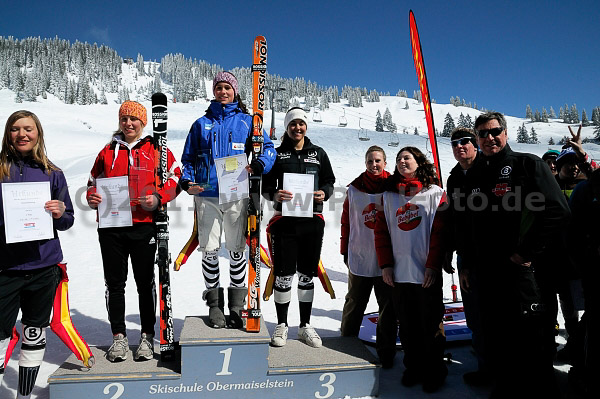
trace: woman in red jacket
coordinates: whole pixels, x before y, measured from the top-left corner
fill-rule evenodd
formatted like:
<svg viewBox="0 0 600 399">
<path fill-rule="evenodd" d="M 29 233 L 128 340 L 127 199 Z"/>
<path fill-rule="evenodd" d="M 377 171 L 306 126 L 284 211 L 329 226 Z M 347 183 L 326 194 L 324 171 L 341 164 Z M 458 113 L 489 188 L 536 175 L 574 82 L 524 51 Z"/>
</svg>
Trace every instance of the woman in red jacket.
<svg viewBox="0 0 600 399">
<path fill-rule="evenodd" d="M 377 210 L 381 208 L 381 200 L 385 182 L 390 175 L 386 170 L 386 154 L 380 146 L 370 146 L 365 155 L 366 170 L 349 184 L 341 218 L 341 246 L 340 251 L 348 268 L 348 289 L 342 315 L 341 336 L 358 336 L 363 317 L 373 288 L 379 305 L 379 315 L 376 332 L 376 349 L 383 367 L 388 368 L 392 367 L 396 347 L 397 325 L 391 300 L 391 288 L 383 282 L 375 251 L 374 238 L 375 217 Z"/>
<path fill-rule="evenodd" d="M 95 210 L 104 199 L 96 190 L 96 179 L 127 176 L 129 189 L 132 225 L 124 227 L 107 227 L 98 229 L 105 279 L 107 309 L 113 335 L 113 343 L 106 354 L 110 362 L 126 360 L 128 355 L 128 342 L 125 323 L 125 290 L 128 268 L 128 258 L 131 258 L 132 268 L 139 298 L 139 307 L 141 323 L 141 334 L 139 346 L 134 354 L 134 360 L 148 360 L 153 358 L 153 341 L 156 318 L 156 290 L 154 274 L 154 265 L 156 249 L 155 228 L 153 221 L 154 212 L 159 204 L 165 204 L 176 197 L 178 181 L 181 171 L 171 152 L 168 150 L 168 170 L 169 178 L 162 189 L 156 189 L 156 152 L 152 137 L 148 135 L 143 137 L 143 130 L 147 122 L 147 113 L 145 107 L 137 102 L 127 101 L 121 105 L 119 112 L 119 128 L 113 135 L 111 142 L 100 151 L 93 166 L 88 183 L 87 202 Z"/>
<path fill-rule="evenodd" d="M 443 383 L 448 372 L 443 358 L 445 340 L 442 324 L 444 309 L 443 301 L 441 267 L 444 257 L 444 249 L 442 245 L 444 205 L 446 194 L 438 185 L 438 178 L 434 167 L 420 150 L 414 147 L 405 147 L 397 153 L 395 173 L 386 181 L 386 188 L 382 199 L 383 209 L 377 212 L 375 230 L 375 245 L 379 266 L 382 270 L 383 281 L 393 288 L 393 305 L 399 324 L 399 335 L 403 349 L 405 370 L 402 379 L 402 385 L 409 386 L 422 382 L 424 392 L 435 392 Z"/>
</svg>

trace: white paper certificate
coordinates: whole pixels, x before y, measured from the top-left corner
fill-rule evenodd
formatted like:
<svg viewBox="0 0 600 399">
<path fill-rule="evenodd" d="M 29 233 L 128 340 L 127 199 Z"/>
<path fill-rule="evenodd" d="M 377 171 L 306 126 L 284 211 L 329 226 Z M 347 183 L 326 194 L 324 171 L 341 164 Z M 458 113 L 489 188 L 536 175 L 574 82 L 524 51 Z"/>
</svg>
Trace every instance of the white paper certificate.
<svg viewBox="0 0 600 399">
<path fill-rule="evenodd" d="M 293 199 L 290 201 L 286 201 L 282 202 L 282 216 L 303 217 L 313 217 L 314 175 L 307 174 L 285 173 L 283 175 L 283 190 L 289 191 L 293 193 Z"/>
<path fill-rule="evenodd" d="M 44 207 L 46 202 L 51 200 L 50 181 L 40 182 L 2 183 L 2 191 L 5 233 L 7 243 L 12 243 L 48 239 L 54 238 L 53 223 L 51 212 L 45 210 Z"/>
<path fill-rule="evenodd" d="M 215 159 L 215 165 L 217 173 L 219 192 L 219 204 L 235 201 L 249 197 L 249 190 L 248 173 L 245 168 L 248 164 L 247 156 L 244 153 L 239 155 Z"/>
<path fill-rule="evenodd" d="M 98 206 L 98 212 L 99 228 L 120 227 L 132 226 L 132 215 L 130 203 L 128 176 L 118 176 L 120 177 L 102 178 L 96 179 L 96 192 L 102 196 L 102 200 Z"/>
</svg>

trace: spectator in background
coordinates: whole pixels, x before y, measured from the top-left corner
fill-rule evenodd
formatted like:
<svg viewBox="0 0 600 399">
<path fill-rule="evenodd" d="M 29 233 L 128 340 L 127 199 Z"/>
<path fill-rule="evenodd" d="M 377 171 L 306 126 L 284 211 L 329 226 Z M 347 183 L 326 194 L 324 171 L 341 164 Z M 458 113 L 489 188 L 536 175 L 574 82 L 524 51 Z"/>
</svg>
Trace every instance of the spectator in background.
<svg viewBox="0 0 600 399">
<path fill-rule="evenodd" d="M 597 381 L 600 368 L 600 360 L 599 331 L 596 325 L 600 315 L 600 297 L 597 284 L 600 279 L 600 231 L 597 227 L 600 223 L 600 170 L 595 170 L 587 181 L 583 182 L 576 187 L 571 196 L 569 202 L 572 213 L 572 222 L 570 230 L 569 241 L 570 248 L 578 248 L 572 252 L 575 257 L 581 273 L 585 303 L 585 311 L 582 316 L 575 336 L 576 340 L 571 351 L 571 361 L 573 366 L 569 371 L 569 384 L 587 398 L 596 398 L 600 396 L 600 386 Z"/>
<path fill-rule="evenodd" d="M 553 175 L 557 175 L 556 163 L 555 165 L 556 159 L 560 153 L 558 150 L 549 150 L 543 154 L 542 159 L 549 167 Z"/>
</svg>

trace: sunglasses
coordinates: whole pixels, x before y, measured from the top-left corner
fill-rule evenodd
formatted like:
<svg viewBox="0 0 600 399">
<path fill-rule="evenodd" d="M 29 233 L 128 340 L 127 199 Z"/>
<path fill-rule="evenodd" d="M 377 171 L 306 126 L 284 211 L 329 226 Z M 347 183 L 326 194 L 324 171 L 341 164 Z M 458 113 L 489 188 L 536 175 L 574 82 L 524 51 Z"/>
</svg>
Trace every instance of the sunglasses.
<svg viewBox="0 0 600 399">
<path fill-rule="evenodd" d="M 487 138 L 490 134 L 494 137 L 496 137 L 501 134 L 504 130 L 505 129 L 501 127 L 498 127 L 490 129 L 485 129 L 477 130 L 478 137 L 483 139 Z"/>
<path fill-rule="evenodd" d="M 452 148 L 453 147 L 457 147 L 460 143 L 460 145 L 464 146 L 471 142 L 471 139 L 467 137 L 463 137 L 463 138 L 456 139 L 451 141 Z"/>
</svg>

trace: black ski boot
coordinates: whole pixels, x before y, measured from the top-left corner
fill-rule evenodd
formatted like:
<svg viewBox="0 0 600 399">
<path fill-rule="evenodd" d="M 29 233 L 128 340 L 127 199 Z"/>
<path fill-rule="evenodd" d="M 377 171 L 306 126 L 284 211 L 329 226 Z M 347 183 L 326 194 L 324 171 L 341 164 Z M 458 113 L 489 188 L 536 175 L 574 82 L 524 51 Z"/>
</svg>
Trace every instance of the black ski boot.
<svg viewBox="0 0 600 399">
<path fill-rule="evenodd" d="M 226 326 L 226 322 L 224 314 L 224 292 L 223 288 L 213 288 L 205 291 L 204 292 L 202 297 L 206 302 L 209 308 L 209 325 L 214 328 L 223 328 Z"/>
<path fill-rule="evenodd" d="M 243 320 L 240 315 L 240 311 L 244 309 L 245 304 L 248 293 L 248 289 L 245 287 L 235 288 L 237 287 L 228 287 L 228 297 L 229 319 L 228 327 L 238 329 L 243 327 Z"/>
</svg>

